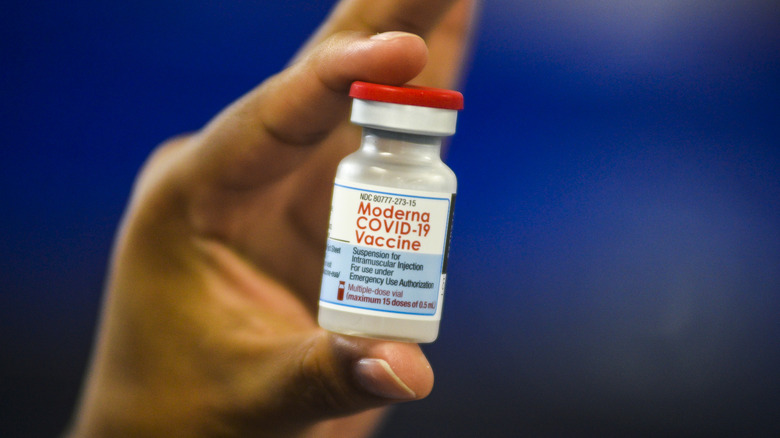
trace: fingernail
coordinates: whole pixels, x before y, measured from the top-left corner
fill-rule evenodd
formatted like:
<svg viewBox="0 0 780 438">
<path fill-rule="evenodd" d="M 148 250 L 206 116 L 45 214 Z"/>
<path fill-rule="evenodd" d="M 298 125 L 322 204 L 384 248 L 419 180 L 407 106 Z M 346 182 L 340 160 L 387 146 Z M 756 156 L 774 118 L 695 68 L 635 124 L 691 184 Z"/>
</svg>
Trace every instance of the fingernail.
<svg viewBox="0 0 780 438">
<path fill-rule="evenodd" d="M 406 32 L 396 31 L 388 31 L 390 32 L 379 33 L 374 35 L 369 38 L 375 40 L 388 41 L 397 38 L 403 37 L 414 36 L 415 35 Z"/>
<path fill-rule="evenodd" d="M 364 389 L 370 393 L 383 398 L 401 400 L 409 400 L 417 398 L 415 392 L 404 383 L 395 373 L 387 362 L 381 359 L 362 359 L 355 365 L 355 374 L 358 382 Z"/>
</svg>

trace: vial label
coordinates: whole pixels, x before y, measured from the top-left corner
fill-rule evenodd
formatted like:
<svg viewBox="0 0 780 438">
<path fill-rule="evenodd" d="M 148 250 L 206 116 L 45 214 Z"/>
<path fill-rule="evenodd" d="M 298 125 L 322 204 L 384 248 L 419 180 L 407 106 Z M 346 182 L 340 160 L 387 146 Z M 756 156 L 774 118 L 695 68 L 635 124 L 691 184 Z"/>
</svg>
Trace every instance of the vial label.
<svg viewBox="0 0 780 438">
<path fill-rule="evenodd" d="M 344 182 L 337 179 L 334 189 L 320 299 L 320 306 L 338 308 L 357 313 L 391 312 L 400 317 L 431 319 L 440 318 L 446 274 L 447 258 L 454 194 L 400 189 Z"/>
</svg>

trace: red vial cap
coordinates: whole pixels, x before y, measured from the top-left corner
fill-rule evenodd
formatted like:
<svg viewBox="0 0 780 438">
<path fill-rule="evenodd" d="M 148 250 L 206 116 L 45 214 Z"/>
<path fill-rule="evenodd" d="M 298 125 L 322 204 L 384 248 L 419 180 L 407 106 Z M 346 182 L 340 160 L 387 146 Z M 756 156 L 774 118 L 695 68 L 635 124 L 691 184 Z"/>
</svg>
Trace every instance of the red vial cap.
<svg viewBox="0 0 780 438">
<path fill-rule="evenodd" d="M 359 81 L 355 81 L 351 86 L 349 95 L 354 98 L 375 101 L 400 104 L 454 110 L 458 110 L 463 109 L 463 96 L 460 92 L 444 89 L 408 85 L 401 87 L 370 83 Z"/>
</svg>

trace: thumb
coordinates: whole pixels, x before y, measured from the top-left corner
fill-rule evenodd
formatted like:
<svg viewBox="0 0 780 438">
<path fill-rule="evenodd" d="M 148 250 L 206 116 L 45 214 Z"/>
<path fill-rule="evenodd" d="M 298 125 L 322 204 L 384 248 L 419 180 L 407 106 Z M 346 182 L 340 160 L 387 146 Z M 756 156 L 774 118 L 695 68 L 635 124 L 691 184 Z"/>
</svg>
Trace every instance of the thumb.
<svg viewBox="0 0 780 438">
<path fill-rule="evenodd" d="M 278 407 L 280 414 L 295 412 L 296 422 L 311 422 L 355 413 L 372 408 L 399 402 L 424 398 L 430 393 L 433 383 L 433 372 L 418 344 L 372 340 L 338 335 L 320 330 L 307 342 L 293 346 L 293 353 L 287 356 L 283 368 L 288 370 L 282 379 L 279 394 L 286 394 L 280 401 Z"/>
</svg>

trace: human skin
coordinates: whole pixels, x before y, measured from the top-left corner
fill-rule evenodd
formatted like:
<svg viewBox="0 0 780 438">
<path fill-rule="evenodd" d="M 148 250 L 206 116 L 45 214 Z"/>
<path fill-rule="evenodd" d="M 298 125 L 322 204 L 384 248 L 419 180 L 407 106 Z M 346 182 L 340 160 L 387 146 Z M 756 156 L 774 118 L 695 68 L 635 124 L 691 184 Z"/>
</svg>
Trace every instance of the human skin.
<svg viewBox="0 0 780 438">
<path fill-rule="evenodd" d="M 339 3 L 328 18 L 283 71 L 271 77 L 229 106 L 197 132 L 169 140 L 154 151 L 138 178 L 115 243 L 95 350 L 80 403 L 68 434 L 72 437 L 145 436 L 362 436 L 372 433 L 386 405 L 425 397 L 432 389 L 434 373 L 417 344 L 372 340 L 332 334 L 316 326 L 316 312 L 333 178 L 339 160 L 358 147 L 360 130 L 348 123 L 349 85 L 356 80 L 398 85 L 409 82 L 447 88 L 457 85 L 475 8 L 471 1 L 347 0 Z"/>
</svg>

